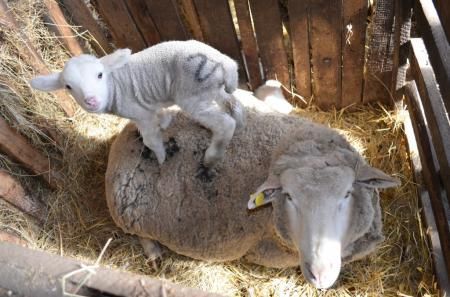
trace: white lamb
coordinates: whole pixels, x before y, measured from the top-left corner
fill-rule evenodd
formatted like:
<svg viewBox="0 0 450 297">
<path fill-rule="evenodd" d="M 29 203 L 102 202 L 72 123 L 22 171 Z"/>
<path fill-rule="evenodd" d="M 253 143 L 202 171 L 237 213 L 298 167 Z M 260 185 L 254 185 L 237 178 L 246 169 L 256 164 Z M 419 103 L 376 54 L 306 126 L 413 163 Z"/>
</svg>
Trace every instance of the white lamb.
<svg viewBox="0 0 450 297">
<path fill-rule="evenodd" d="M 231 94 L 237 88 L 238 80 L 237 65 L 235 61 L 211 47 L 198 41 L 173 41 L 161 43 L 132 55 L 130 49 L 121 49 L 99 59 L 90 55 L 82 55 L 70 59 L 65 65 L 63 71 L 37 77 L 30 81 L 33 88 L 45 91 L 49 91 L 66 88 L 86 111 L 96 113 L 109 113 L 133 120 L 137 125 L 143 137 L 144 144 L 154 152 L 160 165 L 164 162 L 166 155 L 161 133 L 170 123 L 170 116 L 163 109 L 176 104 L 196 121 L 212 131 L 212 141 L 205 153 L 204 166 L 211 167 L 221 160 L 237 126 L 242 125 L 244 115 L 241 107 Z"/>
<path fill-rule="evenodd" d="M 119 135 L 111 148 L 106 176 L 106 196 L 112 219 L 126 232 L 138 235 L 148 255 L 154 257 L 160 255 L 160 244 L 180 254 L 199 259 L 218 261 L 227 261 L 243 258 L 251 262 L 271 267 L 300 266 L 305 278 L 318 288 L 329 288 L 336 280 L 344 263 L 358 259 L 373 251 L 383 239 L 378 189 L 396 186 L 399 181 L 370 166 L 344 138 L 333 129 L 292 116 L 283 115 L 265 106 L 259 109 L 247 107 L 247 124 L 232 138 L 224 161 L 217 165 L 215 175 L 210 172 L 198 173 L 202 152 L 207 144 L 208 133 L 179 112 L 165 133 L 171 140 L 171 156 L 160 168 L 154 158 L 149 158 L 142 154 L 143 146 L 136 136 L 136 128 L 130 124 Z M 246 97 L 243 106 L 251 103 L 250 97 Z M 254 105 L 266 105 L 255 98 Z"/>
</svg>

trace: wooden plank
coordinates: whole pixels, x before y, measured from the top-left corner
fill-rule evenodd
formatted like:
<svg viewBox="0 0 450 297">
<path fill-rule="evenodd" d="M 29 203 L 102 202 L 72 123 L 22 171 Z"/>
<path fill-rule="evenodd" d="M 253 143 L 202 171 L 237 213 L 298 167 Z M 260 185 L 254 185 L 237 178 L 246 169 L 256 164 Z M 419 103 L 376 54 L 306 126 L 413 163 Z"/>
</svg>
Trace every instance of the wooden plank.
<svg viewBox="0 0 450 297">
<path fill-rule="evenodd" d="M 17 33 L 20 41 L 15 44 L 17 48 L 20 56 L 38 73 L 42 75 L 49 74 L 50 72 L 41 56 L 34 47 L 28 37 L 23 32 L 17 21 L 8 8 L 5 0 L 0 0 L 0 24 L 5 27 Z M 72 99 L 63 91 L 56 91 L 54 93 L 58 104 L 70 118 L 73 115 L 76 109 Z"/>
<path fill-rule="evenodd" d="M 418 140 L 418 148 L 423 168 L 423 179 L 429 193 L 431 205 L 436 222 L 436 226 L 438 233 L 440 242 L 442 246 L 443 256 L 447 271 L 450 271 L 450 232 L 447 218 L 441 197 L 441 188 L 439 176 L 435 167 L 432 154 L 432 147 L 428 133 L 420 101 L 417 88 L 415 83 L 411 82 L 406 85 L 405 89 L 405 93 L 416 139 Z M 447 184 L 450 180 L 446 180 Z"/>
<path fill-rule="evenodd" d="M 410 39 L 411 29 L 412 24 L 413 0 L 403 0 L 396 4 L 396 16 L 398 15 L 399 21 L 395 25 L 395 42 L 397 46 L 395 47 L 396 51 L 394 54 L 395 64 L 394 69 L 396 69 L 397 75 L 392 77 L 391 88 L 395 101 L 399 101 L 402 100 L 403 93 L 402 89 L 406 82 L 406 77 L 409 66 L 407 59 L 409 55 L 409 45 L 408 43 Z"/>
<path fill-rule="evenodd" d="M 417 27 L 426 45 L 426 47 L 430 55 L 430 59 L 436 75 L 447 110 L 450 111 L 450 45 L 446 37 L 444 30 L 431 0 L 421 0 L 416 1 L 415 14 L 418 26 Z"/>
<path fill-rule="evenodd" d="M 440 17 L 440 20 L 446 34 L 447 40 L 450 41 L 450 6 L 448 0 L 434 0 L 434 3 L 437 11 Z"/>
<path fill-rule="evenodd" d="M 367 16 L 368 10 L 367 1 L 355 0 L 342 1 L 343 16 L 342 41 L 342 57 L 343 61 L 342 70 L 342 99 L 339 105 L 341 107 L 345 107 L 352 104 L 356 104 L 362 102 L 364 65 L 365 53 L 365 38 L 367 26 Z"/>
<path fill-rule="evenodd" d="M 9 203 L 13 205 L 25 213 L 30 215 L 34 217 L 40 221 L 45 221 L 47 214 L 45 206 L 35 198 L 27 194 L 26 192 L 18 180 L 9 174 L 4 171 L 0 170 L 0 197 Z"/>
<path fill-rule="evenodd" d="M 341 101 L 342 85 L 342 76 L 341 69 L 342 63 L 341 59 L 342 55 L 341 48 L 341 34 L 342 20 L 341 15 L 342 1 L 336 0 L 318 0 L 311 2 L 310 11 L 310 31 L 311 53 L 312 72 L 313 84 L 313 92 L 316 103 L 320 108 L 328 109 L 334 106 L 338 107 Z"/>
<path fill-rule="evenodd" d="M 284 46 L 282 25 L 280 13 L 277 0 L 265 0 L 267 1 L 249 0 L 250 8 L 253 18 L 257 42 L 264 72 L 264 80 L 277 79 L 288 89 L 290 89 L 290 80 L 287 53 Z"/>
<path fill-rule="evenodd" d="M 235 29 L 227 0 L 194 0 L 195 5 L 203 31 L 204 37 L 206 42 L 239 63 L 239 75 L 241 80 L 245 80 L 246 75 L 244 69 Z"/>
<path fill-rule="evenodd" d="M 450 173 L 450 123 L 448 113 L 446 112 L 443 100 L 439 91 L 439 87 L 435 79 L 433 69 L 430 64 L 425 46 L 421 38 L 413 38 L 411 41 L 412 52 L 410 60 L 412 74 L 416 81 L 419 92 L 425 112 L 427 123 L 429 127 L 439 163 L 441 174 L 447 194 L 448 200 L 450 204 Z"/>
<path fill-rule="evenodd" d="M 17 245 L 5 242 L 0 242 L 0 288 L 5 288 L 14 292 L 19 296 L 48 297 L 75 296 L 114 296 L 141 297 L 145 296 L 160 297 L 219 297 L 220 295 L 204 292 L 198 289 L 188 288 L 165 281 L 150 278 L 146 276 L 134 274 L 100 266 L 100 259 L 95 263 L 88 263 L 40 251 L 28 249 Z M 79 286 L 78 295 L 69 295 Z M 87 267 L 87 269 L 80 271 L 80 267 Z M 63 292 L 63 282 L 67 292 Z M 87 273 L 92 270 L 96 273 Z"/>
<path fill-rule="evenodd" d="M 138 52 L 146 47 L 146 43 L 129 13 L 126 5 L 123 0 L 96 0 L 97 8 L 102 17 L 108 25 L 116 45 L 121 48 L 130 48 L 134 52 Z"/>
<path fill-rule="evenodd" d="M 289 1 L 288 5 L 289 23 L 292 47 L 296 89 L 296 93 L 305 98 L 309 98 L 312 96 L 311 75 L 310 50 L 309 29 L 309 1 L 303 0 L 305 1 Z"/>
<path fill-rule="evenodd" d="M 93 17 L 89 9 L 83 0 L 60 0 L 70 16 L 73 23 L 78 26 L 82 26 L 81 30 L 87 30 L 91 35 L 94 39 L 91 43 L 96 52 L 100 55 L 107 54 L 112 52 L 112 48 L 97 22 Z"/>
<path fill-rule="evenodd" d="M 393 74 L 393 45 L 394 5 L 395 1 L 389 0 L 377 0 L 375 6 L 375 11 L 369 29 L 369 36 L 364 88 L 363 97 L 363 102 L 380 101 L 384 103 L 393 104 L 393 96 L 390 88 Z"/>
<path fill-rule="evenodd" d="M 147 45 L 150 46 L 156 44 L 161 41 L 160 34 L 153 20 L 150 12 L 146 4 L 146 0 L 134 0 L 125 2 L 131 14 L 132 18 L 133 18 Z"/>
<path fill-rule="evenodd" d="M 250 90 L 254 90 L 262 84 L 261 72 L 257 44 L 252 24 L 251 16 L 249 6 L 247 0 L 234 0 L 235 9 L 239 28 L 242 49 L 245 60 L 245 64 L 247 71 L 248 79 Z"/>
<path fill-rule="evenodd" d="M 411 167 L 413 170 L 413 177 L 414 181 L 417 186 L 417 193 L 421 210 L 422 218 L 425 223 L 430 243 L 431 253 L 433 260 L 433 265 L 435 273 L 441 293 L 441 296 L 445 296 L 444 292 L 450 292 L 450 278 L 445 265 L 442 247 L 439 239 L 439 235 L 437 231 L 436 223 L 431 206 L 430 197 L 428 192 L 424 186 L 421 160 L 419 155 L 419 151 L 410 117 L 405 117 L 404 128 L 405 134 L 407 141 L 408 153 Z"/>
<path fill-rule="evenodd" d="M 4 152 L 33 172 L 34 174 L 42 176 L 52 188 L 56 188 L 56 183 L 58 178 L 54 171 L 51 170 L 50 162 L 48 158 L 31 146 L 25 138 L 9 126 L 4 119 L 0 117 L 0 151 Z"/>
<path fill-rule="evenodd" d="M 184 26 L 181 20 L 175 1 L 159 0 L 145 0 L 146 5 L 155 24 L 157 28 L 162 40 L 185 40 L 189 38 L 189 35 Z"/>
<path fill-rule="evenodd" d="M 0 230 L 0 241 L 7 242 L 14 244 L 23 246 L 27 246 L 27 242 L 22 239 L 19 237 L 8 232 L 7 232 Z M 7 295 L 2 295 L 2 293 L 0 290 L 0 296 L 9 296 Z"/>
<path fill-rule="evenodd" d="M 178 0 L 180 4 L 180 13 L 186 22 L 188 26 L 188 29 L 190 29 L 190 35 L 195 39 L 200 41 L 204 41 L 203 31 L 202 30 L 196 9 L 195 10 L 194 0 Z"/>
<path fill-rule="evenodd" d="M 55 32 L 56 36 L 60 39 L 66 48 L 71 54 L 73 56 L 77 56 L 82 54 L 83 50 L 78 42 L 74 33 L 71 29 L 64 16 L 60 8 L 57 3 L 53 0 L 44 0 L 44 4 L 48 11 L 48 17 L 50 21 L 47 25 L 51 30 Z"/>
</svg>

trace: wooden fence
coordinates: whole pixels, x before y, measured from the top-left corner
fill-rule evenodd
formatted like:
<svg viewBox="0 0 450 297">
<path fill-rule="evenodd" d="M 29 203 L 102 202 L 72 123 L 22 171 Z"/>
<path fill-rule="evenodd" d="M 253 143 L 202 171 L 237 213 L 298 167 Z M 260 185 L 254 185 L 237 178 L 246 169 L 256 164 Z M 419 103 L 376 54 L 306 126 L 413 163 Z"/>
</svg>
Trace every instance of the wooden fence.
<svg viewBox="0 0 450 297">
<path fill-rule="evenodd" d="M 112 36 L 112 42 L 118 47 L 130 47 L 134 52 L 164 40 L 182 40 L 194 38 L 210 44 L 239 62 L 241 82 L 247 83 L 250 89 L 257 87 L 266 79 L 276 78 L 289 90 L 293 90 L 308 102 L 312 99 L 322 108 L 343 107 L 353 104 L 374 101 L 392 101 L 395 95 L 399 55 L 399 45 L 409 37 L 410 9 L 409 1 L 391 0 L 378 0 L 374 12 L 369 14 L 367 0 L 307 0 L 299 1 L 289 0 L 132 0 L 94 0 L 94 8 Z M 106 52 L 112 51 L 101 29 L 83 0 L 60 0 L 74 24 L 90 31 Z M 397 16 L 399 22 L 393 22 Z"/>
</svg>

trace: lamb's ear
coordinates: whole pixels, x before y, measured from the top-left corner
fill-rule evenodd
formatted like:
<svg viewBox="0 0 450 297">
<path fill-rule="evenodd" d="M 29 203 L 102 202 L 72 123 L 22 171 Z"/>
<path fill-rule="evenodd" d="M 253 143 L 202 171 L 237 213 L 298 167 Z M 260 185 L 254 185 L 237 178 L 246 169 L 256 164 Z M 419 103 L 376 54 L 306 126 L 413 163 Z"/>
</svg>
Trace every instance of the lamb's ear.
<svg viewBox="0 0 450 297">
<path fill-rule="evenodd" d="M 129 49 L 119 49 L 112 53 L 101 58 L 100 57 L 100 62 L 104 65 L 106 69 L 111 70 L 117 69 L 122 67 L 127 64 L 131 55 L 131 50 Z"/>
<path fill-rule="evenodd" d="M 52 74 L 38 76 L 34 78 L 30 81 L 30 84 L 32 88 L 43 91 L 52 91 L 60 89 L 64 87 L 60 80 L 60 72 L 55 72 L 57 73 L 50 73 Z"/>
<path fill-rule="evenodd" d="M 281 184 L 278 176 L 273 175 L 269 175 L 266 181 L 258 188 L 256 192 L 251 195 L 248 203 L 248 209 L 254 209 L 260 206 L 265 205 L 273 201 L 277 196 L 278 198 L 277 192 L 281 191 Z"/>
<path fill-rule="evenodd" d="M 356 176 L 356 183 L 373 188 L 385 188 L 396 187 L 400 185 L 401 183 L 399 179 L 390 176 L 380 170 L 367 165 L 363 165 L 357 169 Z"/>
</svg>

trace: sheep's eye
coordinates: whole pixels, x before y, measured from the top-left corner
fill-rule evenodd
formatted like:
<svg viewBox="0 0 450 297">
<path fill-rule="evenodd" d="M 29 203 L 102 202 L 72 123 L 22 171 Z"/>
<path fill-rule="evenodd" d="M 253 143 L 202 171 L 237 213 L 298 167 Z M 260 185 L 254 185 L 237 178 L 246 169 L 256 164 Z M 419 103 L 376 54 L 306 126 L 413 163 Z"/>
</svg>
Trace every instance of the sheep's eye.
<svg viewBox="0 0 450 297">
<path fill-rule="evenodd" d="M 350 197 L 351 193 L 351 191 L 348 191 L 345 196 L 344 198 L 346 199 Z"/>
<path fill-rule="evenodd" d="M 73 88 L 69 85 L 65 85 L 66 89 L 70 90 Z"/>
<path fill-rule="evenodd" d="M 101 71 L 98 75 L 98 79 L 101 79 L 103 75 L 103 74 Z"/>
<path fill-rule="evenodd" d="M 292 201 L 292 197 L 288 194 L 286 194 L 287 200 Z"/>
</svg>

